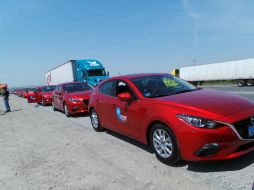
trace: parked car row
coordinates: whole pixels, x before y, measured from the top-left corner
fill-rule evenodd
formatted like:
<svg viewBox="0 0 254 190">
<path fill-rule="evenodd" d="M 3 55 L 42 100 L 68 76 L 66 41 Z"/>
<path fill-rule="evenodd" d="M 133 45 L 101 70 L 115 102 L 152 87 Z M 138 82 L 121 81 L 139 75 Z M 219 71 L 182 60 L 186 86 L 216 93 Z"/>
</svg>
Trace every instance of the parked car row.
<svg viewBox="0 0 254 190">
<path fill-rule="evenodd" d="M 52 108 L 61 110 L 68 116 L 76 113 L 89 112 L 92 125 L 95 131 L 101 131 L 108 129 L 127 136 L 150 146 L 160 161 L 167 164 L 173 164 L 180 160 L 199 161 L 222 160 L 235 158 L 246 154 L 254 150 L 254 103 L 249 100 L 242 97 L 219 91 L 197 88 L 187 82 L 168 74 L 136 74 L 109 78 L 100 83 L 93 90 L 87 83 L 83 82 L 62 83 L 56 86 L 52 92 Z M 43 101 L 38 99 L 39 90 L 35 98 L 30 98 L 30 102 Z M 31 93 L 27 97 L 34 97 Z"/>
</svg>

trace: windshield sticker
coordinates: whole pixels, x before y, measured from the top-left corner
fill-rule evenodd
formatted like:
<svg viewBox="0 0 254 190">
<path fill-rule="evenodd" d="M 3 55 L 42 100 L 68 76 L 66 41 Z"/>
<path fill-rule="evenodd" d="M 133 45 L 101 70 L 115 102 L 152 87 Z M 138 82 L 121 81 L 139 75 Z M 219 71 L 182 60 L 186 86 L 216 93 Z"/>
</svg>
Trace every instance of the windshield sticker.
<svg viewBox="0 0 254 190">
<path fill-rule="evenodd" d="M 116 111 L 117 117 L 119 122 L 121 123 L 125 123 L 127 120 L 127 116 L 121 115 L 121 109 L 118 107 L 117 106 Z"/>
</svg>

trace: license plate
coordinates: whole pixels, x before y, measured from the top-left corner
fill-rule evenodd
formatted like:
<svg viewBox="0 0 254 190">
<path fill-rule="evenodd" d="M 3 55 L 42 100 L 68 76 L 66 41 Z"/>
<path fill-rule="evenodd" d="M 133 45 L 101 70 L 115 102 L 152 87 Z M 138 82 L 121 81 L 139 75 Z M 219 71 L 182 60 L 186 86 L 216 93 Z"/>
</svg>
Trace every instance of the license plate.
<svg viewBox="0 0 254 190">
<path fill-rule="evenodd" d="M 249 138 L 254 136 L 254 125 L 249 127 L 248 128 L 248 136 Z"/>
</svg>

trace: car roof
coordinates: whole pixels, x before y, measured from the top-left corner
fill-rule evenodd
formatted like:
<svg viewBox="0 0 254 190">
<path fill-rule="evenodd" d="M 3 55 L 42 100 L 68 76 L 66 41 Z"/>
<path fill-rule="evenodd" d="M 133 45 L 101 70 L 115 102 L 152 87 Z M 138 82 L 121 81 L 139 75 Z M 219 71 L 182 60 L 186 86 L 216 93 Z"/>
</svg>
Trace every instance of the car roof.
<svg viewBox="0 0 254 190">
<path fill-rule="evenodd" d="M 136 74 L 130 74 L 118 76 L 112 77 L 109 79 L 131 79 L 143 77 L 153 76 L 168 75 L 170 74 L 166 73 L 138 73 Z"/>
</svg>

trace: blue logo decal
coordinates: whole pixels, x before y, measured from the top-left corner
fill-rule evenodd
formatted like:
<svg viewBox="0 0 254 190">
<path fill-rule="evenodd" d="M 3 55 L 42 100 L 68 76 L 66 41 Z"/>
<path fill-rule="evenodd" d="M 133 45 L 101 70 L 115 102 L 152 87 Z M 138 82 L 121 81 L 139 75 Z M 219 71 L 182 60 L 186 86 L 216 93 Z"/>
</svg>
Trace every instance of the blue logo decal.
<svg viewBox="0 0 254 190">
<path fill-rule="evenodd" d="M 119 107 L 117 107 L 116 110 L 117 117 L 119 122 L 120 122 L 121 111 Z"/>
<path fill-rule="evenodd" d="M 127 116 L 121 115 L 121 109 L 118 107 L 117 106 L 116 111 L 117 117 L 119 122 L 121 123 L 125 123 L 127 120 Z"/>
</svg>

